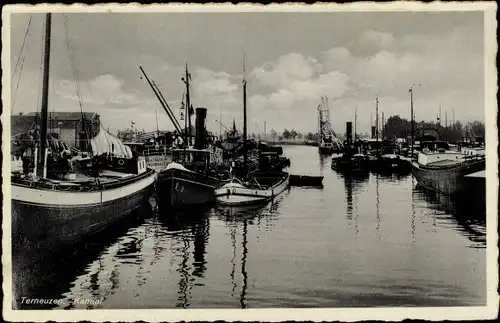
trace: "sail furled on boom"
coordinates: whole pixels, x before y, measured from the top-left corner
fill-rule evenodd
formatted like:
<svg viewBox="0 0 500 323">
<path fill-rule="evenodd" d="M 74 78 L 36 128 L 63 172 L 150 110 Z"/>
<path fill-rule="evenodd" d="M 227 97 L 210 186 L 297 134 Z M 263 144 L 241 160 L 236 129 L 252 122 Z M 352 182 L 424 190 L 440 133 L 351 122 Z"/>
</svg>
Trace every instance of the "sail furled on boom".
<svg viewBox="0 0 500 323">
<path fill-rule="evenodd" d="M 106 131 L 101 125 L 99 133 L 91 140 L 91 144 L 92 152 L 94 156 L 98 156 L 104 154 L 110 154 L 116 157 L 131 159 L 133 157 L 130 147 L 124 145 L 120 139 Z"/>
</svg>

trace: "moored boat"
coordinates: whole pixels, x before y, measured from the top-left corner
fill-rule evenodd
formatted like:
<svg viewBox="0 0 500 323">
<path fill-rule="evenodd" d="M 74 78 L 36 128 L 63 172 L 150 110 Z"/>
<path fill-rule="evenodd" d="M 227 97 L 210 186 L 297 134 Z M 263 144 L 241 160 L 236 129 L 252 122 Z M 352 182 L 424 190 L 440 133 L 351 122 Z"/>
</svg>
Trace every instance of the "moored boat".
<svg viewBox="0 0 500 323">
<path fill-rule="evenodd" d="M 436 152 L 419 152 L 417 161 L 412 161 L 412 172 L 416 179 L 419 186 L 448 196 L 457 197 L 464 192 L 465 184 L 465 176 L 480 171 L 485 170 L 485 159 L 484 150 L 464 150 L 460 152 L 452 152 L 448 151 Z"/>
<path fill-rule="evenodd" d="M 285 191 L 289 187 L 290 175 L 285 172 L 274 173 L 264 172 L 262 173 L 255 173 L 251 180 L 248 182 L 243 182 L 235 177 L 228 183 L 219 188 L 215 192 L 217 202 L 223 205 L 234 206 L 238 206 L 265 203 L 275 198 Z"/>
<path fill-rule="evenodd" d="M 352 143 L 352 122 L 346 122 L 346 137 L 347 137 L 342 154 L 337 154 L 332 157 L 331 168 L 339 172 L 352 173 L 365 173 L 369 172 L 370 168 L 370 161 L 369 156 L 364 154 L 360 152 L 358 147 L 355 147 Z"/>
<path fill-rule="evenodd" d="M 355 154 L 343 153 L 345 154 L 334 156 L 332 159 L 331 168 L 337 171 L 342 172 L 350 173 L 359 172 L 363 172 L 368 173 L 370 169 L 370 161 L 368 156 L 363 154 Z"/>
<path fill-rule="evenodd" d="M 218 203 L 223 205 L 232 206 L 238 206 L 265 203 L 279 195 L 289 187 L 289 181 L 290 177 L 288 173 L 281 170 L 290 163 L 279 162 L 283 151 L 281 147 L 271 147 L 266 144 L 259 144 L 258 149 L 258 170 L 254 171 L 249 171 L 248 164 L 248 157 L 247 124 L 246 79 L 244 76 L 243 82 L 243 165 L 238 172 L 239 177 L 249 179 L 248 181 L 239 178 L 234 175 L 232 166 L 230 171 L 231 175 L 231 179 L 227 183 L 223 184 L 215 190 L 215 196 Z"/>
<path fill-rule="evenodd" d="M 97 179 L 78 175 L 74 180 L 68 181 L 53 180 L 41 178 L 37 179 L 28 179 L 13 176 L 11 189 L 12 203 L 12 239 L 18 244 L 27 243 L 45 248 L 60 247 L 78 242 L 90 235 L 100 231 L 139 207 L 148 200 L 152 194 L 155 175 L 152 169 L 139 168 L 139 172 L 135 174 L 107 171 L 103 171 Z M 144 160 L 139 160 L 138 164 L 146 165 Z"/>
<path fill-rule="evenodd" d="M 40 134 L 32 137 L 24 149 L 34 153 L 25 158 L 25 167 L 21 170 L 13 170 L 11 176 L 12 236 L 14 249 L 21 248 L 36 253 L 71 244 L 103 229 L 140 206 L 151 196 L 155 177 L 154 171 L 146 168 L 144 157 L 131 154 L 131 150 L 118 139 L 101 128 L 99 132 L 90 142 L 91 157 L 81 159 L 81 167 L 89 172 L 74 172 L 70 160 L 71 152 L 66 149 L 64 144 L 47 144 L 51 135 L 47 135 L 51 24 L 52 18 L 49 12 L 46 16 L 45 33 L 41 117 L 38 121 Z M 91 165 L 91 169 L 86 168 L 87 163 Z"/>
<path fill-rule="evenodd" d="M 371 159 L 370 162 L 370 170 L 375 173 L 392 173 L 402 175 L 410 174 L 412 169 L 411 162 L 409 158 L 395 154 L 384 154 L 379 157 Z"/>
<path fill-rule="evenodd" d="M 323 176 L 302 175 L 290 175 L 290 186 L 323 186 Z"/>
<path fill-rule="evenodd" d="M 213 174 L 209 173 L 207 168 L 203 172 L 199 169 L 195 171 L 189 169 L 184 166 L 190 167 L 194 166 L 190 163 L 178 163 L 179 158 L 179 154 L 196 155 L 196 154 L 204 156 L 206 159 L 210 155 L 209 151 L 199 150 L 173 150 L 173 162 L 169 164 L 166 168 L 158 173 L 157 186 L 157 194 L 159 201 L 159 205 L 163 207 L 182 208 L 200 206 L 215 203 L 215 198 L 214 191 L 220 180 Z"/>
<path fill-rule="evenodd" d="M 205 127 L 206 109 L 202 108 L 196 108 L 196 130 L 195 145 L 194 149 L 172 149 L 172 163 L 158 173 L 157 186 L 157 196 L 161 207 L 183 208 L 203 205 L 215 203 L 215 198 L 214 191 L 220 181 L 211 170 L 211 150 L 206 148 Z"/>
</svg>

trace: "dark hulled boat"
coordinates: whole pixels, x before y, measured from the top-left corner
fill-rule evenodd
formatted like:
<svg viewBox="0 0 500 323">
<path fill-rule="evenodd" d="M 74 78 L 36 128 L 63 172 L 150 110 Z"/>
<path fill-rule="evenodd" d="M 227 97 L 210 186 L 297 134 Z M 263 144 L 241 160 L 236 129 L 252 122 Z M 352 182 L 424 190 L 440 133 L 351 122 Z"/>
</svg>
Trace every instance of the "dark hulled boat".
<svg viewBox="0 0 500 323">
<path fill-rule="evenodd" d="M 205 126 L 206 112 L 206 108 L 196 108 L 196 126 L 195 149 L 176 149 L 172 150 L 172 162 L 163 170 L 159 172 L 157 182 L 157 193 L 160 206 L 164 207 L 181 208 L 197 206 L 215 203 L 215 196 L 214 191 L 219 182 L 219 180 L 210 168 L 211 150 L 206 148 L 206 131 Z"/>
<path fill-rule="evenodd" d="M 411 174 L 412 169 L 411 162 L 409 158 L 392 153 L 393 154 L 384 154 L 376 158 L 370 159 L 370 170 L 375 173 L 386 174 L 384 173 L 391 174 L 406 175 Z"/>
<path fill-rule="evenodd" d="M 370 169 L 370 162 L 369 157 L 363 154 L 358 154 L 354 153 L 344 152 L 343 154 L 335 156 L 332 159 L 331 168 L 335 170 L 340 172 L 353 173 L 368 173 Z"/>
<path fill-rule="evenodd" d="M 370 169 L 370 160 L 368 156 L 360 152 L 358 148 L 352 145 L 352 122 L 346 122 L 346 134 L 347 139 L 342 154 L 337 154 L 332 157 L 331 168 L 339 172 L 352 173 L 368 173 Z"/>
<path fill-rule="evenodd" d="M 101 230 L 137 208 L 151 196 L 155 177 L 154 171 L 147 169 L 143 156 L 133 156 L 130 149 L 121 143 L 119 139 L 109 134 L 101 127 L 100 131 L 91 141 L 92 159 L 87 159 L 84 163 L 91 163 L 92 168 L 88 174 L 72 172 L 68 159 L 70 154 L 66 149 L 63 153 L 47 143 L 48 137 L 47 128 L 51 26 L 51 13 L 46 14 L 45 33 L 41 117 L 39 121 L 40 135 L 33 138 L 25 151 L 34 151 L 30 164 L 34 165 L 32 173 L 29 167 L 24 167 L 23 171 L 13 170 L 11 176 L 12 238 L 14 250 L 21 249 L 28 254 L 35 254 L 50 251 L 54 248 L 69 245 Z M 112 160 L 116 161 L 121 167 L 118 172 L 114 169 Z M 66 165 L 69 167 L 61 171 L 60 165 Z M 60 147 L 65 145 L 55 145 Z"/>
<path fill-rule="evenodd" d="M 158 174 L 157 185 L 157 193 L 159 200 L 161 206 L 177 208 L 198 206 L 215 203 L 215 198 L 214 191 L 219 182 L 218 178 L 204 167 L 205 163 L 210 157 L 210 152 L 206 150 L 189 150 L 173 150 L 173 162 Z M 194 162 L 183 161 L 182 163 L 176 162 L 183 160 L 184 156 L 190 156 L 186 158 L 196 158 L 193 156 L 199 156 L 202 161 Z"/>
</svg>

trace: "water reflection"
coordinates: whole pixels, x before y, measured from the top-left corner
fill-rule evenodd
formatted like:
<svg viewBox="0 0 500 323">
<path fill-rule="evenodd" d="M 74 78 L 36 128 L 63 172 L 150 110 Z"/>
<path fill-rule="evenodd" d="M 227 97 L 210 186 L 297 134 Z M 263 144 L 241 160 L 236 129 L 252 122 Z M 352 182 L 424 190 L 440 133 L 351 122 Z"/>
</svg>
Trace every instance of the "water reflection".
<svg viewBox="0 0 500 323">
<path fill-rule="evenodd" d="M 318 154 L 319 156 L 319 163 L 320 175 L 323 175 L 323 172 L 326 168 L 327 170 L 331 168 L 331 161 L 332 157 L 330 155 Z"/>
<path fill-rule="evenodd" d="M 380 230 L 380 221 L 381 223 L 380 214 L 380 201 L 379 182 L 379 174 L 377 174 L 376 177 L 376 219 L 377 223 L 376 228 L 377 238 L 380 242 L 381 239 Z"/>
<path fill-rule="evenodd" d="M 344 174 L 338 173 L 338 176 L 343 179 L 344 183 L 344 187 L 346 195 L 346 215 L 348 220 L 352 220 L 353 212 L 353 194 L 357 194 L 360 188 L 362 188 L 369 179 L 369 174 L 360 173 L 358 174 Z M 357 209 L 357 204 L 356 207 Z"/>
<path fill-rule="evenodd" d="M 436 212 L 433 221 L 433 225 L 436 226 L 436 221 L 439 219 L 453 220 L 456 224 L 455 230 L 456 229 L 474 243 L 471 247 L 478 247 L 482 248 L 486 246 L 486 229 L 485 214 L 478 212 L 476 204 L 466 199 L 460 200 L 452 200 L 450 197 L 426 190 L 418 186 L 416 186 L 413 191 L 413 196 L 414 200 L 418 200 L 425 201 L 428 207 Z"/>
<path fill-rule="evenodd" d="M 46 309 L 55 307 L 59 304 L 26 304 L 21 302 L 22 297 L 34 299 L 51 299 L 62 300 L 59 306 L 66 308 L 75 308 L 74 298 L 66 298 L 65 293 L 73 287 L 77 277 L 88 274 L 88 291 L 91 297 L 101 297 L 102 288 L 100 276 L 105 267 L 104 260 L 107 249 L 114 244 L 129 231 L 141 226 L 146 218 L 152 215 L 151 207 L 147 204 L 134 213 L 84 242 L 73 246 L 69 249 L 51 250 L 27 262 L 21 255 L 13 253 L 13 307 L 19 309 Z M 127 241 L 120 251 L 125 258 L 128 253 L 140 254 L 140 247 L 132 241 Z M 110 283 L 106 288 L 109 292 L 115 290 L 118 284 L 117 274 L 114 270 L 109 277 Z M 87 308 L 92 308 L 92 304 L 88 304 Z"/>
<path fill-rule="evenodd" d="M 394 183 L 398 183 L 408 179 L 412 176 L 411 173 L 409 174 L 386 173 L 378 173 L 373 175 L 377 176 L 376 177 L 385 182 Z"/>
<path fill-rule="evenodd" d="M 177 271 L 180 276 L 178 284 L 178 294 L 176 307 L 185 308 L 190 307 L 191 293 L 193 286 L 204 286 L 202 279 L 204 276 L 207 268 L 206 255 L 206 247 L 208 243 L 210 234 L 209 209 L 196 209 L 198 210 L 180 211 L 169 211 L 169 214 L 159 214 L 160 221 L 159 222 L 166 230 L 168 236 L 172 239 L 172 243 L 176 246 L 173 251 L 174 257 L 181 259 Z M 190 253 L 191 245 L 193 246 L 192 257 L 192 262 Z"/>
<path fill-rule="evenodd" d="M 248 252 L 247 239 L 247 229 L 248 231 L 247 223 L 248 220 L 246 218 L 243 222 L 243 236 L 242 247 L 243 249 L 241 261 L 241 270 L 243 278 L 242 289 L 241 288 L 240 301 L 240 307 L 243 308 L 247 308 L 247 306 L 245 302 L 245 299 L 247 291 L 248 279 L 248 274 L 246 270 L 246 260 Z"/>
<path fill-rule="evenodd" d="M 248 235 L 249 225 L 254 225 L 257 218 L 257 227 L 259 227 L 261 217 L 268 217 L 278 210 L 279 205 L 283 198 L 283 195 L 266 205 L 230 207 L 220 207 L 216 209 L 218 215 L 223 217 L 230 229 L 230 236 L 232 249 L 231 268 L 230 276 L 232 287 L 232 297 L 237 287 L 235 274 L 236 268 L 236 259 L 237 249 L 236 236 L 238 227 L 241 227 L 242 245 L 242 249 L 240 261 L 241 281 L 241 287 L 239 295 L 239 308 L 248 308 L 247 299 L 249 275 L 247 269 L 247 259 L 249 251 L 248 244 Z"/>
</svg>

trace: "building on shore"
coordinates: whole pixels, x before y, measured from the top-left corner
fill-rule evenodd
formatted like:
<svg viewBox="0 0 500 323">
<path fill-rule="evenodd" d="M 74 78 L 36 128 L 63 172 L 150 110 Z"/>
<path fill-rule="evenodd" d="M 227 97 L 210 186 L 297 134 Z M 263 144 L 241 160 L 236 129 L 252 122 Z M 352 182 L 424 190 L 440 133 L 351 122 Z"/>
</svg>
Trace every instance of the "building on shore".
<svg viewBox="0 0 500 323">
<path fill-rule="evenodd" d="M 97 113 L 91 112 L 49 112 L 48 119 L 48 132 L 51 136 L 60 140 L 65 143 L 70 147 L 74 147 L 80 149 L 84 149 L 87 143 L 87 139 L 91 138 L 97 134 L 100 128 L 100 117 Z M 37 124 L 38 122 L 39 114 L 35 112 L 31 112 L 25 114 L 11 115 L 11 135 L 16 136 L 29 131 L 31 129 L 38 128 Z"/>
</svg>

